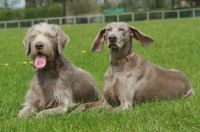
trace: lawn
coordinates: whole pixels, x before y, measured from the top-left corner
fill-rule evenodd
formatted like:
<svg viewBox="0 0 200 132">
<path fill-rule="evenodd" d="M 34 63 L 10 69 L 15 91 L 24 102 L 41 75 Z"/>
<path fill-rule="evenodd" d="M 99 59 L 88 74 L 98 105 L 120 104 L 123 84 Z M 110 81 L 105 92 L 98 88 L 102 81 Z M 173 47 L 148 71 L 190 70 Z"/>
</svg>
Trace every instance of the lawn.
<svg viewBox="0 0 200 132">
<path fill-rule="evenodd" d="M 191 82 L 196 94 L 195 98 L 179 99 L 168 101 L 158 101 L 140 104 L 128 110 L 115 113 L 109 113 L 103 109 L 93 110 L 89 110 L 81 113 L 71 114 L 68 112 L 62 115 L 57 115 L 47 116 L 41 119 L 35 119 L 35 114 L 27 118 L 19 119 L 17 117 L 18 111 L 21 109 L 25 94 L 29 88 L 29 84 L 33 74 L 33 67 L 29 64 L 31 60 L 25 56 L 25 50 L 22 41 L 27 29 L 18 29 L 0 30 L 0 121 L 0 131 L 5 132 L 17 131 L 18 132 L 36 132 L 51 131 L 80 132 L 78 131 L 89 132 L 97 131 L 106 132 L 130 132 L 134 131 L 141 132 L 153 132 L 157 131 L 164 132 L 175 132 L 179 131 L 184 132 L 189 132 L 200 131 L 200 108 L 199 104 L 200 98 L 200 79 L 200 35 L 199 37 L 200 29 L 199 27 L 200 19 L 183 19 L 135 22 L 130 22 L 129 24 L 137 28 L 144 33 L 156 39 L 155 42 L 147 47 L 143 48 L 139 42 L 134 41 L 134 46 L 135 52 L 147 60 L 157 65 L 170 69 L 172 68 L 177 69 L 185 73 Z M 92 25 L 66 25 L 62 26 L 63 31 L 71 38 L 69 45 L 65 48 L 64 53 L 69 60 L 78 67 L 80 67 L 86 70 L 92 74 L 101 90 L 102 90 L 103 77 L 109 65 L 109 61 L 108 50 L 105 45 L 102 53 L 91 53 L 90 51 L 93 41 L 100 29 L 104 27 L 107 24 L 94 24 Z M 72 107 L 69 111 L 73 111 Z M 86 52 L 82 52 L 84 49 Z"/>
</svg>

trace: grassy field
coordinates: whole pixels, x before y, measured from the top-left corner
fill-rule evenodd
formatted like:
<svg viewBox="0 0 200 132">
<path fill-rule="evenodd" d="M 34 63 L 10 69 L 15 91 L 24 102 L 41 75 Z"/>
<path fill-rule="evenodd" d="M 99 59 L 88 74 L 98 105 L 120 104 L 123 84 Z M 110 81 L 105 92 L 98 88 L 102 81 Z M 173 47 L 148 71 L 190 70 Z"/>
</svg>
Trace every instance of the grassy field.
<svg viewBox="0 0 200 132">
<path fill-rule="evenodd" d="M 35 114 L 28 118 L 20 119 L 17 118 L 18 111 L 21 109 L 25 94 L 29 88 L 29 84 L 33 74 L 33 69 L 28 62 L 30 62 L 29 58 L 25 57 L 25 49 L 22 43 L 22 41 L 27 29 L 20 29 L 0 30 L 0 131 L 5 132 L 10 132 L 14 131 L 21 132 L 33 132 L 54 131 L 77 132 L 81 131 L 86 132 L 92 132 L 96 131 L 107 132 L 130 132 L 134 131 L 141 132 L 153 132 L 157 131 L 164 132 L 175 132 L 179 131 L 184 132 L 189 132 L 200 131 L 200 96 L 200 79 L 200 35 L 199 37 L 200 30 L 199 25 L 200 19 L 182 19 L 180 20 L 168 20 L 133 22 L 129 23 L 151 37 L 155 38 L 155 42 L 151 45 L 145 48 L 142 47 L 139 42 L 134 41 L 135 52 L 155 64 L 167 68 L 172 68 L 180 70 L 186 74 L 190 80 L 196 93 L 195 98 L 181 99 L 166 101 L 140 104 L 135 107 L 128 110 L 117 113 L 109 113 L 102 109 L 94 110 L 90 110 L 80 113 L 70 115 L 69 112 L 62 115 L 58 115 L 48 116 L 41 119 L 35 119 Z M 81 25 L 73 26 L 67 25 L 62 27 L 65 33 L 67 33 L 71 40 L 69 44 L 64 51 L 65 54 L 68 59 L 77 66 L 89 71 L 94 77 L 100 89 L 102 89 L 103 76 L 109 64 L 108 50 L 105 45 L 103 52 L 99 53 L 91 53 L 90 48 L 96 35 L 106 24 L 95 24 L 93 25 Z M 81 52 L 85 50 L 85 54 Z"/>
</svg>

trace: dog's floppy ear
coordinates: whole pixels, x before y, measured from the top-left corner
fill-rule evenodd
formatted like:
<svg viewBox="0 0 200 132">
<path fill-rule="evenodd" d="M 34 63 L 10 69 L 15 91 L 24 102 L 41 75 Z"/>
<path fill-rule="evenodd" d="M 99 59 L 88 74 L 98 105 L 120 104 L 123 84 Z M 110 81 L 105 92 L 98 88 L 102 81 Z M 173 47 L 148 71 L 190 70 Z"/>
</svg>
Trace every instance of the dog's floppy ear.
<svg viewBox="0 0 200 132">
<path fill-rule="evenodd" d="M 62 54 L 62 51 L 67 44 L 68 44 L 70 40 L 68 36 L 60 29 L 61 28 L 57 26 L 57 30 L 56 28 L 58 35 L 57 33 L 58 43 L 58 48 L 59 54 Z"/>
<path fill-rule="evenodd" d="M 131 26 L 130 27 L 130 32 L 133 38 L 136 38 L 134 39 L 139 40 L 142 45 L 143 46 L 145 46 L 143 47 L 150 45 L 153 41 L 154 43 L 154 39 L 149 36 L 146 35 L 135 28 Z"/>
<path fill-rule="evenodd" d="M 34 27 L 30 28 L 26 34 L 26 35 L 23 40 L 23 43 L 26 49 L 26 55 L 29 55 L 31 51 L 30 45 L 30 41 L 32 36 L 31 37 L 32 34 L 31 33 L 33 29 L 33 28 Z"/>
<path fill-rule="evenodd" d="M 93 45 L 91 49 L 92 52 L 101 52 L 103 48 L 105 37 L 104 39 L 105 32 L 105 28 L 101 29 L 103 30 L 100 30 L 94 41 Z"/>
</svg>

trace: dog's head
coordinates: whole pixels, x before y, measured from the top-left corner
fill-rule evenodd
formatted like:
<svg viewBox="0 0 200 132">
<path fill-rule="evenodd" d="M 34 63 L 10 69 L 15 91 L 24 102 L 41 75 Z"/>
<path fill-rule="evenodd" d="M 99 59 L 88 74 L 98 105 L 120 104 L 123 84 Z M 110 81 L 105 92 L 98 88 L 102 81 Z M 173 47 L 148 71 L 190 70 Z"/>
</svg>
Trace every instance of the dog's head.
<svg viewBox="0 0 200 132">
<path fill-rule="evenodd" d="M 91 49 L 92 52 L 98 52 L 102 51 L 104 43 L 104 41 L 106 41 L 108 46 L 108 48 L 121 48 L 126 44 L 132 42 L 132 38 L 133 38 L 140 41 L 140 42 L 143 46 L 147 46 L 153 42 L 154 40 L 154 39 L 148 36 L 141 32 L 137 29 L 123 22 L 114 22 L 109 24 L 99 32 L 94 41 L 93 45 Z"/>
<path fill-rule="evenodd" d="M 26 49 L 26 55 L 29 55 L 30 53 L 31 58 L 35 61 L 34 64 L 36 68 L 41 69 L 44 67 L 50 62 L 54 60 L 56 56 L 61 55 L 62 53 L 63 48 L 67 45 L 70 39 L 69 38 L 60 28 L 59 26 L 52 24 L 43 23 L 39 23 L 30 28 L 27 33 L 23 41 L 24 45 Z"/>
</svg>

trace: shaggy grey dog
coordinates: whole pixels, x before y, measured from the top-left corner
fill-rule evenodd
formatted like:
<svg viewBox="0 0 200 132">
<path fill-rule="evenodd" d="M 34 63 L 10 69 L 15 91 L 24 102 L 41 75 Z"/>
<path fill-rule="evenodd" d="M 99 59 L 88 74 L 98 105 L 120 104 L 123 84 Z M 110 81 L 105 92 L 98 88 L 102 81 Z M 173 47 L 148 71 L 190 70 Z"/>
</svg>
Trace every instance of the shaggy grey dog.
<svg viewBox="0 0 200 132">
<path fill-rule="evenodd" d="M 66 112 L 68 108 L 72 106 L 76 103 L 81 101 L 86 102 L 93 100 L 91 99 L 99 98 L 100 92 L 92 76 L 87 72 L 81 69 L 76 67 L 72 64 L 64 57 L 62 52 L 63 48 L 67 45 L 69 41 L 69 37 L 61 30 L 59 26 L 53 24 L 41 23 L 30 28 L 27 33 L 23 41 L 24 45 L 26 49 L 26 55 L 30 55 L 34 61 L 35 73 L 30 85 L 30 88 L 26 94 L 25 99 L 24 108 L 19 112 L 18 117 L 25 117 L 36 111 L 38 108 L 43 110 L 37 114 L 37 117 L 41 117 L 45 114 L 57 114 Z"/>
</svg>

